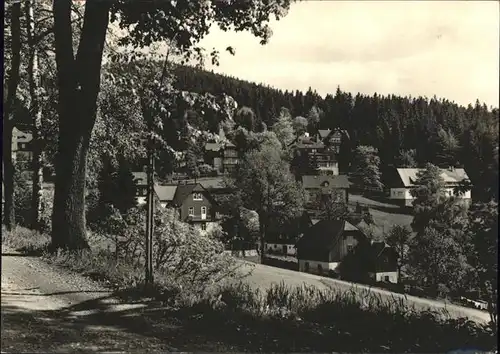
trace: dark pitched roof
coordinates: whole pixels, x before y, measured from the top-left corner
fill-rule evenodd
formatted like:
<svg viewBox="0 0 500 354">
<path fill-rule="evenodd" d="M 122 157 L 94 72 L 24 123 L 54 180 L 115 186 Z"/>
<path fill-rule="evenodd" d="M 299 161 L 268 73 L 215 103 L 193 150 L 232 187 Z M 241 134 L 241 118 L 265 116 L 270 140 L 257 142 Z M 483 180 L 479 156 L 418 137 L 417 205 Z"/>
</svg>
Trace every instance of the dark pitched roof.
<svg viewBox="0 0 500 354">
<path fill-rule="evenodd" d="M 205 194 L 210 201 L 216 203 L 210 194 L 201 184 L 197 183 L 193 183 L 189 184 L 179 184 L 176 189 L 174 197 L 171 203 L 175 206 L 179 206 L 182 205 L 186 198 L 190 196 L 194 192 L 200 192 Z"/>
<path fill-rule="evenodd" d="M 360 231 L 346 220 L 337 219 L 335 220 L 321 220 L 317 222 L 307 230 L 303 237 L 297 242 L 296 247 L 302 247 L 326 250 L 331 249 L 337 243 L 344 232 L 349 231 Z"/>
<path fill-rule="evenodd" d="M 328 188 L 342 188 L 349 189 L 349 183 L 348 179 L 346 175 L 326 176 L 310 175 L 302 176 L 302 181 L 304 189 Z"/>
<path fill-rule="evenodd" d="M 198 185 L 199 184 L 181 184 L 177 186 L 175 194 L 173 199 L 173 203 L 175 206 L 179 206 L 183 204 L 184 200 L 190 195 L 192 194 L 195 189 Z"/>
<path fill-rule="evenodd" d="M 375 255 L 376 259 L 382 252 L 386 247 L 390 247 L 383 241 L 372 241 L 371 246 L 371 251 L 374 257 Z"/>
</svg>

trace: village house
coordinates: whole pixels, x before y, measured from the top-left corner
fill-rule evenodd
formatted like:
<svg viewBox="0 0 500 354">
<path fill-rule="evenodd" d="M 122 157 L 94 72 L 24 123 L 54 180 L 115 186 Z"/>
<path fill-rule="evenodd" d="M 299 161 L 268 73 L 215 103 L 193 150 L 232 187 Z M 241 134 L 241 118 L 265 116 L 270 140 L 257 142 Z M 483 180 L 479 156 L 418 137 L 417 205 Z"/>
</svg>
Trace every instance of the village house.
<svg viewBox="0 0 500 354">
<path fill-rule="evenodd" d="M 324 275 L 333 274 L 336 270 L 343 258 L 357 246 L 361 242 L 366 242 L 366 236 L 357 228 L 345 220 L 338 219 L 336 220 L 321 220 L 307 230 L 303 237 L 296 243 L 297 255 L 299 266 L 299 271 L 319 274 Z"/>
<path fill-rule="evenodd" d="M 292 256 L 296 255 L 296 249 L 295 245 L 297 240 L 301 238 L 313 224 L 313 222 L 306 210 L 300 217 L 290 220 L 284 224 L 270 223 L 267 230 L 265 246 L 265 252 L 268 254 L 272 254 Z"/>
<path fill-rule="evenodd" d="M 265 245 L 265 250 L 266 254 L 273 254 L 289 256 L 295 256 L 297 253 L 297 251 L 294 243 L 280 242 L 276 241 L 271 243 L 266 242 Z"/>
<path fill-rule="evenodd" d="M 356 282 L 367 283 L 381 282 L 397 284 L 399 280 L 398 277 L 398 256 L 397 252 L 383 241 L 376 241 L 367 238 L 358 244 L 351 253 L 344 258 L 338 269 L 340 278 Z"/>
<path fill-rule="evenodd" d="M 138 172 L 132 172 L 133 177 L 136 185 L 136 198 L 138 205 L 146 204 L 147 192 L 147 173 L 145 172 L 140 171 Z"/>
<path fill-rule="evenodd" d="M 155 192 L 157 199 L 164 208 L 175 208 L 180 220 L 191 224 L 202 232 L 208 232 L 214 228 L 218 223 L 220 219 L 220 215 L 217 210 L 217 204 L 208 191 L 199 183 L 186 183 L 181 181 L 176 185 L 155 186 Z"/>
<path fill-rule="evenodd" d="M 26 169 L 30 168 L 30 164 L 32 160 L 33 155 L 32 148 L 33 138 L 32 134 L 29 129 L 25 129 L 21 130 L 16 127 L 14 127 L 12 132 L 13 136 L 12 143 L 12 158 L 14 162 L 18 162 L 27 163 Z"/>
<path fill-rule="evenodd" d="M 413 168 L 396 168 L 397 175 L 392 180 L 390 188 L 390 194 L 389 198 L 402 206 L 411 207 L 414 199 L 410 191 L 416 186 L 415 183 L 418 179 L 417 174 L 423 169 Z M 456 195 L 455 188 L 462 182 L 469 180 L 467 173 L 463 168 L 450 168 L 448 169 L 441 169 L 441 176 L 445 183 L 445 192 L 447 196 L 451 196 Z M 471 203 L 471 191 L 469 190 L 462 194 L 456 196 L 467 203 Z"/>
<path fill-rule="evenodd" d="M 218 134 L 220 142 L 216 141 L 212 141 L 205 144 L 204 161 L 208 164 L 215 168 L 214 169 L 220 173 L 229 173 L 235 169 L 238 164 L 239 160 L 238 156 L 238 152 L 235 145 L 229 141 L 226 140 L 224 132 L 221 127 Z"/>
<path fill-rule="evenodd" d="M 338 160 L 339 160 L 342 138 L 342 132 L 338 129 L 333 130 L 327 129 L 320 129 L 315 135 L 311 136 L 307 132 L 301 136 L 297 137 L 290 145 L 294 152 L 293 163 L 292 163 L 295 174 L 299 176 L 306 174 L 337 175 L 340 173 Z"/>
<path fill-rule="evenodd" d="M 29 127 L 14 127 L 12 134 L 12 160 L 16 167 L 20 172 L 23 179 L 31 182 L 32 176 L 32 166 L 33 152 L 32 148 L 33 140 L 33 136 L 31 132 Z"/>
<path fill-rule="evenodd" d="M 308 213 L 315 218 L 314 216 L 318 211 L 320 199 L 328 195 L 332 195 L 338 198 L 338 203 L 345 203 L 347 206 L 349 195 L 349 182 L 346 175 L 329 176 L 319 175 L 307 175 L 302 177 L 302 184 L 306 193 L 305 198 L 305 207 Z"/>
<path fill-rule="evenodd" d="M 399 280 L 397 268 L 398 260 L 398 255 L 395 250 L 383 241 L 376 241 L 370 240 L 370 254 L 368 268 L 368 275 L 370 279 L 376 282 L 387 282 L 397 284 Z"/>
</svg>

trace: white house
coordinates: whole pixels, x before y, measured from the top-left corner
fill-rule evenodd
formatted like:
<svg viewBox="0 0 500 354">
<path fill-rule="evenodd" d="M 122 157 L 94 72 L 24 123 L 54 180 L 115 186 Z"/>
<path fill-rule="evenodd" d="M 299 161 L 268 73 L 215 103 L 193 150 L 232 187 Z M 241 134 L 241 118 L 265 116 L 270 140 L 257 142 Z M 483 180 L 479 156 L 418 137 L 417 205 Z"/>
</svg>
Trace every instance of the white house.
<svg viewBox="0 0 500 354">
<path fill-rule="evenodd" d="M 390 199 L 395 201 L 407 207 L 411 207 L 414 199 L 410 192 L 415 187 L 415 183 L 418 179 L 417 175 L 419 171 L 424 169 L 412 168 L 396 168 L 398 178 L 395 182 L 394 186 L 390 188 Z M 441 176 L 445 183 L 446 193 L 449 197 L 455 195 L 455 189 L 459 184 L 461 182 L 469 180 L 468 176 L 463 168 L 450 168 L 448 169 L 441 169 Z M 468 203 L 471 201 L 471 191 L 469 190 L 462 194 L 456 196 Z"/>
<path fill-rule="evenodd" d="M 295 247 L 295 244 L 279 243 L 267 243 L 266 241 L 265 246 L 265 250 L 267 254 L 279 254 L 291 256 L 295 256 L 297 251 Z"/>
<path fill-rule="evenodd" d="M 132 172 L 132 173 L 137 190 L 136 191 L 136 199 L 138 204 L 141 205 L 146 204 L 147 192 L 147 173 L 142 171 L 138 171 L 140 172 Z"/>
</svg>

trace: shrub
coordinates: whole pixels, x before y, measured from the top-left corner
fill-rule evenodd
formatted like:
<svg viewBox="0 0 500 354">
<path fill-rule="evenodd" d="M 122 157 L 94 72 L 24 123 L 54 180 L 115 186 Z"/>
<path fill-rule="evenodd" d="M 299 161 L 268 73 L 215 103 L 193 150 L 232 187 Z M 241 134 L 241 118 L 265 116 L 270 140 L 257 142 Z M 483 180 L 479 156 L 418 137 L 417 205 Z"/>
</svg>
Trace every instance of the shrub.
<svg viewBox="0 0 500 354">
<path fill-rule="evenodd" d="M 220 239 L 221 233 L 219 227 L 204 235 L 186 223 L 179 221 L 174 210 L 157 207 L 155 214 L 154 237 L 153 242 L 153 258 L 155 270 L 168 274 L 176 282 L 185 286 L 203 289 L 226 278 L 238 277 L 240 266 L 233 257 L 224 253 L 224 246 Z M 99 235 L 114 245 L 115 257 L 138 267 L 142 266 L 145 261 L 145 239 L 144 235 L 145 217 L 145 210 L 139 207 L 130 210 L 127 214 L 123 215 L 114 209 L 107 220 L 103 222 L 106 226 L 96 230 Z"/>
<path fill-rule="evenodd" d="M 202 176 L 216 176 L 217 174 L 217 170 L 213 167 L 207 164 L 203 164 L 198 167 L 198 169 L 201 177 Z"/>
<path fill-rule="evenodd" d="M 17 224 L 24 227 L 30 227 L 33 215 L 32 198 L 32 186 L 20 174 L 16 174 L 15 180 L 14 197 L 14 203 L 16 223 Z M 54 191 L 51 189 L 43 189 L 41 199 L 42 209 L 40 217 L 41 225 L 40 232 L 51 233 L 51 221 L 53 206 Z"/>
<path fill-rule="evenodd" d="M 30 253 L 40 253 L 45 251 L 50 242 L 50 238 L 48 235 L 19 226 L 18 226 L 9 232 L 2 228 L 2 243 L 9 247 L 23 252 Z"/>
</svg>

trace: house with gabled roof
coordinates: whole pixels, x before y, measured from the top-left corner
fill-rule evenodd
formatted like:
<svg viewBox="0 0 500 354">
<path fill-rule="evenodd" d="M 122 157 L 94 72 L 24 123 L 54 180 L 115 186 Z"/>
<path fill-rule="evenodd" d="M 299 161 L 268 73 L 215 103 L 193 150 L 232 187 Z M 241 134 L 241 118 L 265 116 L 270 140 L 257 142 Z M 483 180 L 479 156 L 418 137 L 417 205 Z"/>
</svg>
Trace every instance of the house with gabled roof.
<svg viewBox="0 0 500 354">
<path fill-rule="evenodd" d="M 344 219 L 328 220 L 320 220 L 308 229 L 296 244 L 297 253 L 297 257 L 299 265 L 299 271 L 326 275 L 336 271 L 338 266 L 347 254 L 353 251 L 358 244 L 364 242 L 368 242 L 366 236 L 356 227 Z"/>
<path fill-rule="evenodd" d="M 218 204 L 207 190 L 199 183 L 186 183 L 182 181 L 175 185 L 158 185 L 154 187 L 156 196 L 162 207 L 175 209 L 180 220 L 191 224 L 203 232 L 210 231 L 220 220 L 220 216 L 217 209 Z"/>
<path fill-rule="evenodd" d="M 312 136 L 307 133 L 297 137 L 290 145 L 294 152 L 294 162 L 296 173 L 301 174 L 305 174 L 303 171 L 313 170 L 316 174 L 331 175 L 339 175 L 339 165 L 338 161 L 343 135 L 340 129 L 329 130 L 331 129 L 320 129 Z"/>
<path fill-rule="evenodd" d="M 346 205 L 348 202 L 349 193 L 348 193 L 350 184 L 346 175 L 327 176 L 325 175 L 306 175 L 302 177 L 302 185 L 306 193 L 306 206 L 315 204 L 320 196 L 325 194 L 329 194 L 333 191 L 336 191 L 337 196 L 339 196 Z"/>
<path fill-rule="evenodd" d="M 210 141 L 205 144 L 204 149 L 204 158 L 205 162 L 215 168 L 218 172 L 227 173 L 233 171 L 236 167 L 239 161 L 238 152 L 235 145 L 231 142 L 226 139 L 224 131 L 221 126 L 218 136 L 220 141 Z"/>
<path fill-rule="evenodd" d="M 398 261 L 398 255 L 394 248 L 393 248 L 383 241 L 372 241 L 370 243 L 370 249 L 368 261 L 369 270 L 368 273 L 369 278 L 376 282 L 381 282 L 398 283 L 398 273 L 397 269 Z"/>
<path fill-rule="evenodd" d="M 339 274 L 342 279 L 358 282 L 368 283 L 379 282 L 391 283 L 395 284 L 399 282 L 398 275 L 398 253 L 384 241 L 376 241 L 367 239 L 362 242 L 358 243 L 352 252 L 344 258 L 338 269 Z"/>
<path fill-rule="evenodd" d="M 414 198 L 411 194 L 411 190 L 417 186 L 416 182 L 418 179 L 418 173 L 424 169 L 416 168 L 396 168 L 391 179 L 390 192 L 389 198 L 403 206 L 410 207 L 412 206 Z M 469 178 L 466 172 L 463 168 L 450 168 L 446 169 L 441 169 L 441 176 L 445 184 L 445 192 L 447 196 L 456 196 L 469 204 L 471 200 L 471 190 L 466 191 L 462 194 L 458 194 L 454 191 L 461 183 L 469 181 Z"/>
<path fill-rule="evenodd" d="M 139 172 L 132 172 L 133 178 L 136 185 L 136 196 L 137 202 L 140 206 L 141 205 L 146 203 L 147 191 L 147 173 L 142 171 L 137 171 Z"/>
</svg>

